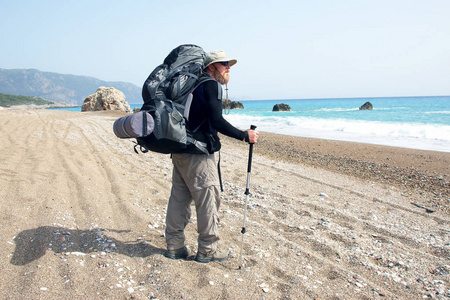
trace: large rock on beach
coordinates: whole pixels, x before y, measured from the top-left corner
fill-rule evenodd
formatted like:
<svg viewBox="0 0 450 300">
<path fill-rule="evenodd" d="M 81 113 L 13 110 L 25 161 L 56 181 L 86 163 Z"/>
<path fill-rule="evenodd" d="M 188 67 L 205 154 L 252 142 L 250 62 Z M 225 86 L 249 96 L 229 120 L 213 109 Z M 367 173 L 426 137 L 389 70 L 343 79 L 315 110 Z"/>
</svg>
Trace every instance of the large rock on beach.
<svg viewBox="0 0 450 300">
<path fill-rule="evenodd" d="M 365 102 L 360 108 L 359 106 L 359 110 L 373 110 L 373 105 L 369 102 Z"/>
<path fill-rule="evenodd" d="M 112 87 L 106 87 L 100 86 L 95 93 L 87 97 L 84 101 L 82 108 L 82 112 L 87 111 L 91 111 L 114 110 L 121 111 L 131 113 L 132 111 L 129 104 L 125 101 L 125 97 L 124 93 Z"/>
<path fill-rule="evenodd" d="M 274 105 L 273 110 L 274 111 L 291 111 L 291 107 L 287 104 L 285 104 L 281 103 L 283 104 L 278 104 Z"/>
<path fill-rule="evenodd" d="M 228 101 L 224 100 L 226 101 L 222 101 L 222 108 L 225 109 L 244 109 L 244 108 L 243 104 L 237 101 Z"/>
</svg>

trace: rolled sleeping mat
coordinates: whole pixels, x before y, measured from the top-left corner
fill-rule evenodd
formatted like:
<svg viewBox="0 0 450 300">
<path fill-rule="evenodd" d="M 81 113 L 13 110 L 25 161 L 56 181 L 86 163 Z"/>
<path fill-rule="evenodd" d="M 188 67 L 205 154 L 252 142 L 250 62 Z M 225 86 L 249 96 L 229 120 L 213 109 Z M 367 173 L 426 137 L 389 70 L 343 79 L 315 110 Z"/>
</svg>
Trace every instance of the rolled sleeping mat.
<svg viewBox="0 0 450 300">
<path fill-rule="evenodd" d="M 145 111 L 141 111 L 127 116 L 122 117 L 116 120 L 113 125 L 113 129 L 115 134 L 118 138 L 131 138 L 144 137 L 149 135 L 153 132 L 154 126 L 154 122 L 153 118 L 149 112 Z"/>
</svg>

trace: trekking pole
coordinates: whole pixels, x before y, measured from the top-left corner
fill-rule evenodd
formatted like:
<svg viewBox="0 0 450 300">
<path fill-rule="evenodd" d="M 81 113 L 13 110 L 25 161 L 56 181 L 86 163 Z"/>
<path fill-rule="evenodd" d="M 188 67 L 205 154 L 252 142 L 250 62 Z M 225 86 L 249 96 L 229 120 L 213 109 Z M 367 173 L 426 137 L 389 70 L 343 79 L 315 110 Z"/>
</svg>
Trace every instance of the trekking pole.
<svg viewBox="0 0 450 300">
<path fill-rule="evenodd" d="M 239 271 L 242 267 L 242 257 L 244 241 L 244 235 L 246 231 L 245 227 L 246 225 L 246 221 L 247 207 L 249 199 L 250 191 L 249 193 L 250 181 L 250 177 L 252 160 L 253 148 L 253 143 L 250 143 L 249 148 L 249 156 L 248 160 L 247 179 L 246 189 L 245 193 L 246 197 L 244 212 L 243 226 L 241 231 L 242 235 L 239 265 Z M 255 125 L 251 125 L 250 129 L 255 131 L 256 127 Z"/>
</svg>

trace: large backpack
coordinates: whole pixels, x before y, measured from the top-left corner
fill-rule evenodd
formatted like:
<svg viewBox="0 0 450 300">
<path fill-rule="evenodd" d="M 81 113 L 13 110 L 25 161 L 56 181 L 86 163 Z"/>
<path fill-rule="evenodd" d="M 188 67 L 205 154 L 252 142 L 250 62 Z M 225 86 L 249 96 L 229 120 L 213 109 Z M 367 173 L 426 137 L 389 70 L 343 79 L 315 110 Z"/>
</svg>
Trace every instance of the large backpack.
<svg viewBox="0 0 450 300">
<path fill-rule="evenodd" d="M 204 153 L 208 153 L 207 144 L 196 140 L 192 137 L 199 128 L 189 129 L 186 124 L 192 99 L 192 93 L 198 85 L 213 78 L 204 72 L 205 53 L 201 47 L 194 45 L 181 45 L 171 51 L 162 64 L 155 68 L 143 85 L 142 94 L 144 102 L 140 112 L 141 116 L 136 116 L 136 123 L 143 128 L 137 136 L 118 136 L 124 138 L 135 137 L 142 152 L 152 151 L 167 154 L 184 152 L 191 144 Z M 126 120 L 118 121 L 114 125 L 115 132 L 127 128 Z M 153 131 L 146 130 L 151 122 Z M 130 123 L 131 116 L 127 116 Z M 115 129 L 120 126 L 120 130 Z"/>
</svg>

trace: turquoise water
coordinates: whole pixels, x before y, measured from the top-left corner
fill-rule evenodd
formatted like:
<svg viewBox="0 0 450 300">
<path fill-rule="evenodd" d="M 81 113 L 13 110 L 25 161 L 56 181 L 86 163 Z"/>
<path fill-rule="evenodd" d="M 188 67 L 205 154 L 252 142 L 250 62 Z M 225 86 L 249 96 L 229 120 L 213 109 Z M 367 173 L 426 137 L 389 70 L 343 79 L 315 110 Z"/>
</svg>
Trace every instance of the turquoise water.
<svg viewBox="0 0 450 300">
<path fill-rule="evenodd" d="M 419 149 L 450 152 L 450 96 L 442 96 L 440 97 L 396 97 L 374 98 L 329 99 L 272 100 L 256 101 L 242 101 L 245 109 L 232 110 L 224 117 L 238 128 L 244 129 L 256 124 L 258 130 L 289 135 L 330 139 L 360 142 Z M 288 104 L 291 108 L 291 112 L 272 112 L 273 105 L 281 103 Z M 360 111 L 359 107 L 368 101 L 373 105 L 374 109 L 369 111 Z M 132 108 L 141 106 L 141 104 L 131 105 Z M 80 107 L 72 109 L 80 112 Z"/>
<path fill-rule="evenodd" d="M 409 97 L 375 98 L 332 99 L 290 100 L 250 101 L 242 102 L 245 108 L 244 110 L 232 110 L 226 117 L 230 122 L 241 128 L 248 128 L 251 123 L 258 126 L 258 130 L 291 135 L 361 142 L 420 149 L 450 152 L 450 96 L 442 97 Z M 288 104 L 291 108 L 291 112 L 272 112 L 273 105 L 280 103 Z M 363 111 L 358 108 L 368 101 L 373 105 L 374 109 L 369 111 Z"/>
<path fill-rule="evenodd" d="M 246 111 L 233 110 L 232 114 L 244 114 L 254 116 L 258 116 L 271 117 L 276 116 L 287 117 L 299 117 L 321 119 L 338 119 L 403 123 L 439 124 L 444 125 L 450 125 L 450 97 L 414 97 L 409 98 L 369 98 L 347 99 L 325 99 L 303 100 L 279 100 L 257 101 L 247 101 L 243 102 Z M 291 111 L 287 114 L 284 112 L 272 112 L 273 105 L 286 102 L 291 107 Z M 367 101 L 369 101 L 374 106 L 374 110 L 370 111 L 360 111 L 359 107 Z"/>
</svg>

